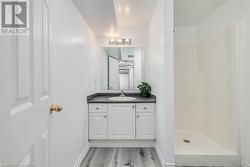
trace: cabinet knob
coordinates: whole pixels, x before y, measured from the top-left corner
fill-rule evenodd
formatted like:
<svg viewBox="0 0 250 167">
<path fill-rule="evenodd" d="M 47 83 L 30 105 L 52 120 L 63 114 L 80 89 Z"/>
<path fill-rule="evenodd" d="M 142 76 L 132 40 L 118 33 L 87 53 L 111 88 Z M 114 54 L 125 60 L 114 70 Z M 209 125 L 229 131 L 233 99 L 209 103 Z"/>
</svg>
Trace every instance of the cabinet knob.
<svg viewBox="0 0 250 167">
<path fill-rule="evenodd" d="M 148 107 L 144 107 L 144 110 L 148 109 L 146 108 Z"/>
<path fill-rule="evenodd" d="M 96 107 L 96 110 L 99 110 L 99 107 Z"/>
<path fill-rule="evenodd" d="M 132 108 L 135 108 L 135 106 L 132 106 Z"/>
<path fill-rule="evenodd" d="M 104 118 L 107 118 L 107 115 L 105 115 Z"/>
<path fill-rule="evenodd" d="M 135 116 L 138 118 L 139 118 L 139 115 Z"/>
</svg>

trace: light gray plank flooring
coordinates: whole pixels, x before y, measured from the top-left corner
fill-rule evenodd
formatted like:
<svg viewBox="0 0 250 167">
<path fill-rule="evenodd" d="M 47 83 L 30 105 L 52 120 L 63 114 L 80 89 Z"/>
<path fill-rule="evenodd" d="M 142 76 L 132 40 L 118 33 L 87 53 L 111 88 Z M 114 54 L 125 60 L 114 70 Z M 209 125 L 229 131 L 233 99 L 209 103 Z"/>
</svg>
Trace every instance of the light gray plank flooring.
<svg viewBox="0 0 250 167">
<path fill-rule="evenodd" d="M 80 166 L 81 167 L 161 167 L 160 161 L 154 148 L 91 148 L 83 161 Z"/>
</svg>

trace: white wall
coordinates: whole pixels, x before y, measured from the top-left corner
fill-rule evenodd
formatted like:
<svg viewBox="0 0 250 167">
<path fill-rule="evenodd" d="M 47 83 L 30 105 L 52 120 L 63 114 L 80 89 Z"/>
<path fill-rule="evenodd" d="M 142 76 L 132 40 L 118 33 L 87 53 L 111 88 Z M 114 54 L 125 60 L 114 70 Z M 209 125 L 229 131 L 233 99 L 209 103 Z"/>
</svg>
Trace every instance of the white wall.
<svg viewBox="0 0 250 167">
<path fill-rule="evenodd" d="M 96 81 L 97 47 L 94 35 L 81 15 L 70 0 L 62 0 L 60 1 L 55 1 L 50 7 L 51 18 L 53 35 L 52 47 L 53 59 L 53 98 L 54 103 L 63 105 L 63 109 L 61 113 L 56 113 L 51 116 L 50 133 L 50 166 L 55 167 L 72 167 L 80 154 L 87 144 L 88 143 L 87 122 L 87 118 L 88 106 L 86 100 L 86 96 L 96 91 Z"/>
<path fill-rule="evenodd" d="M 234 24 L 238 21 L 249 12 L 249 0 L 229 0 L 228 2 L 224 4 L 224 5 L 209 16 L 198 25 L 198 34 L 199 38 L 198 39 L 199 41 L 202 40 L 206 39 L 214 33 L 219 32 L 223 30 L 227 27 Z"/>
<path fill-rule="evenodd" d="M 202 131 L 202 117 L 204 105 L 204 76 L 197 72 L 197 27 L 176 27 L 174 35 L 175 40 L 174 44 L 175 44 L 174 48 L 175 52 L 175 112 L 176 114 L 175 125 L 177 129 L 188 130 L 195 130 Z"/>
<path fill-rule="evenodd" d="M 174 103 L 174 85 L 173 87 L 174 80 L 173 73 L 174 75 L 173 62 L 173 19 L 172 21 L 173 13 L 173 2 L 170 0 L 168 1 L 160 0 L 157 6 L 148 30 L 149 34 L 148 41 L 149 41 L 148 48 L 148 53 L 145 59 L 145 75 L 146 80 L 151 84 L 152 88 L 152 93 L 156 95 L 157 99 L 156 106 L 156 122 L 157 138 L 156 142 L 160 152 L 160 157 L 164 164 L 168 166 L 174 166 Z"/>
<path fill-rule="evenodd" d="M 205 103 L 206 105 L 203 112 L 203 120 L 204 132 L 218 143 L 223 146 L 229 149 L 233 150 L 238 151 L 238 135 L 237 116 L 235 108 L 235 91 L 236 87 L 234 86 L 236 81 L 233 71 L 235 71 L 234 66 L 236 58 L 236 54 L 232 53 L 231 49 L 236 47 L 236 45 L 231 45 L 232 41 L 232 37 L 235 33 L 234 25 L 212 36 L 208 40 L 200 41 L 198 44 L 198 71 L 206 75 L 205 90 Z"/>
<path fill-rule="evenodd" d="M 240 122 L 241 126 L 241 153 L 242 153 L 241 157 L 243 166 L 250 163 L 250 134 L 248 129 L 247 131 L 248 123 L 250 122 L 249 118 L 249 112 L 250 108 L 249 103 L 249 89 L 250 91 L 249 82 L 249 70 L 248 68 L 250 63 L 249 58 L 249 54 L 250 54 L 249 50 L 250 40 L 250 27 L 249 29 L 250 21 L 250 1 L 246 0 L 230 0 L 224 5 L 215 12 L 208 17 L 199 25 L 199 32 L 198 30 L 199 37 L 199 41 L 209 40 L 210 36 L 214 36 L 228 27 L 236 24 L 236 30 L 238 27 L 238 34 L 235 35 L 240 41 L 238 50 L 236 50 L 240 57 L 237 59 L 237 63 L 238 63 L 236 67 L 237 71 L 237 75 L 238 81 L 236 85 L 238 93 L 236 94 L 238 99 L 237 100 L 237 104 L 236 109 L 241 118 Z M 244 22 L 245 19 L 246 25 Z"/>
<path fill-rule="evenodd" d="M 164 44 L 165 58 L 164 62 L 165 64 L 164 68 L 165 68 L 164 72 L 165 80 L 165 105 L 166 111 L 164 117 L 163 115 L 164 120 L 162 120 L 162 122 L 164 129 L 160 129 L 165 133 L 164 138 L 162 141 L 164 145 L 164 152 L 165 158 L 167 162 L 165 165 L 168 166 L 173 166 L 174 158 L 174 145 L 175 141 L 174 132 L 175 131 L 174 124 L 175 111 L 174 102 L 174 39 L 173 32 L 174 30 L 173 25 L 174 27 L 173 18 L 173 0 L 167 0 L 169 1 L 164 1 L 164 11 L 163 15 L 164 19 Z"/>
</svg>

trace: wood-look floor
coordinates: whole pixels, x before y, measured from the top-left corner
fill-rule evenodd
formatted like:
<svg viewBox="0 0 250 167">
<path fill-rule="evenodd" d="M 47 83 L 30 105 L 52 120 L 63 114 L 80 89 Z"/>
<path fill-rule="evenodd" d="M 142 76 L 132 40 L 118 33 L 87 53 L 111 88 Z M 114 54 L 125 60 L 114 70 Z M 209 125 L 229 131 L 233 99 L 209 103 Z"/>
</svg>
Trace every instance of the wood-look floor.
<svg viewBox="0 0 250 167">
<path fill-rule="evenodd" d="M 80 166 L 81 167 L 161 167 L 160 161 L 154 148 L 91 148 L 83 161 Z"/>
</svg>

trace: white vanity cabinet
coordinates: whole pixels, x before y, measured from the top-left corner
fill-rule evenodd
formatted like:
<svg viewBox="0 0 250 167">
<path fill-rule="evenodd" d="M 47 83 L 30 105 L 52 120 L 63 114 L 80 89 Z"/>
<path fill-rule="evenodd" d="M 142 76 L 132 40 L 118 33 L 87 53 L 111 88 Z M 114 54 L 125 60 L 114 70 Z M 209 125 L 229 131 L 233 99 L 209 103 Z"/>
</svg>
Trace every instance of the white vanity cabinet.
<svg viewBox="0 0 250 167">
<path fill-rule="evenodd" d="M 139 103 L 137 104 L 136 105 L 136 138 L 139 139 L 155 139 L 155 104 L 151 103 Z"/>
<path fill-rule="evenodd" d="M 90 103 L 89 106 L 89 139 L 155 139 L 155 104 L 153 103 L 105 103 L 101 104 L 97 103 Z"/>
<path fill-rule="evenodd" d="M 107 108 L 107 104 L 90 104 L 89 107 L 89 138 L 92 139 L 102 139 L 107 138 L 108 134 L 107 133 L 108 127 Z"/>
<path fill-rule="evenodd" d="M 132 104 L 124 103 L 122 104 L 108 104 L 108 138 L 111 139 L 135 139 L 135 104 Z"/>
<path fill-rule="evenodd" d="M 136 123 L 136 138 L 139 139 L 154 139 L 155 137 L 155 118 L 154 113 L 137 113 Z"/>
<path fill-rule="evenodd" d="M 105 113 L 90 113 L 89 116 L 89 138 L 92 139 L 102 139 L 107 138 L 107 114 Z"/>
</svg>

